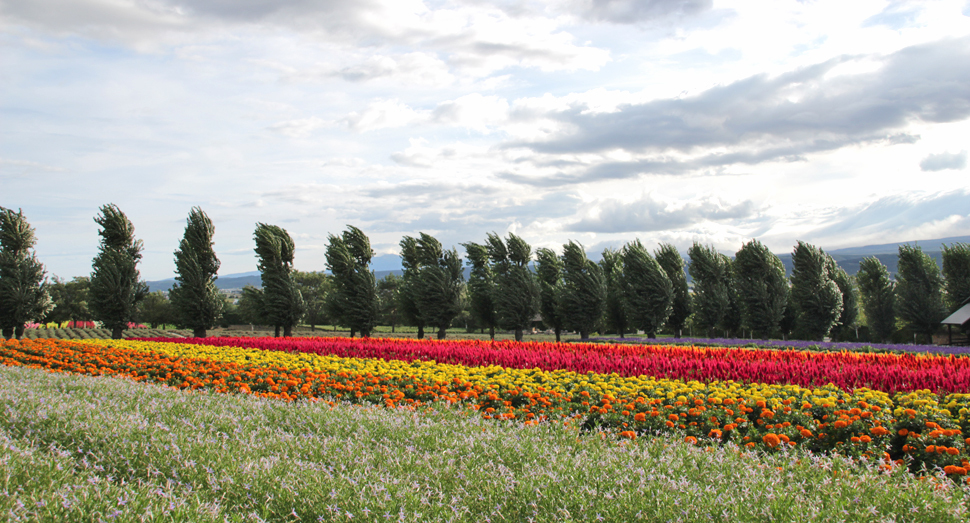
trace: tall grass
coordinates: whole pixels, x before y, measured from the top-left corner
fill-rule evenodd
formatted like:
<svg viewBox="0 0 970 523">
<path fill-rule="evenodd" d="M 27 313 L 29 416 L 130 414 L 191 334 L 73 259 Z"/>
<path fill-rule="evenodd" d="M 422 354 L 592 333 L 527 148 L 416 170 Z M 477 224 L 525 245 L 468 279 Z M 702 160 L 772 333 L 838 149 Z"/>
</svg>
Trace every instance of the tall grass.
<svg viewBox="0 0 970 523">
<path fill-rule="evenodd" d="M 10 521 L 479 521 L 965 521 L 970 490 L 945 480 L 920 480 L 902 471 L 887 474 L 834 457 L 818 457 L 796 452 L 753 457 L 732 446 L 707 448 L 662 438 L 632 442 L 552 424 L 536 426 L 488 422 L 454 407 L 414 411 L 316 403 L 286 403 L 243 396 L 179 391 L 117 379 L 62 375 L 31 369 L 0 367 L 0 514 Z"/>
</svg>

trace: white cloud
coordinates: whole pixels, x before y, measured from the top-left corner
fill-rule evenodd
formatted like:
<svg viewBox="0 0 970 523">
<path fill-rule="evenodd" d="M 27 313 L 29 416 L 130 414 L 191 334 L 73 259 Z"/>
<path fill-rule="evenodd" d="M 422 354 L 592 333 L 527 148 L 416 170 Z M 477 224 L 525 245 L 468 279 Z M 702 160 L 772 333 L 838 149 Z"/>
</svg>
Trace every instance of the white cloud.
<svg viewBox="0 0 970 523">
<path fill-rule="evenodd" d="M 380 100 L 372 103 L 361 113 L 353 112 L 344 119 L 350 129 L 361 133 L 379 129 L 405 126 L 416 122 L 427 121 L 429 113 L 415 110 L 398 100 Z"/>
<path fill-rule="evenodd" d="M 936 154 L 931 154 L 924 158 L 920 163 L 920 167 L 922 171 L 938 171 L 950 169 L 959 170 L 966 168 L 967 164 L 967 151 L 963 150 L 958 153 L 949 153 L 945 152 Z"/>
</svg>

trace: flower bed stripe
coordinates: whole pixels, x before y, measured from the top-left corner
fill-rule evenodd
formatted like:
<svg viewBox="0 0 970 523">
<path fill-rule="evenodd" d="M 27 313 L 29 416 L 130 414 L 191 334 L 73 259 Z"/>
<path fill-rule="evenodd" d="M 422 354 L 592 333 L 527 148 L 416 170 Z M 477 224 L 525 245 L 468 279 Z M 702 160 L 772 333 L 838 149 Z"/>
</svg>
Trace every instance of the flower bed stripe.
<svg viewBox="0 0 970 523">
<path fill-rule="evenodd" d="M 431 361 L 469 366 L 499 366 L 518 369 L 565 370 L 581 373 L 616 374 L 627 377 L 637 376 L 702 381 L 735 381 L 795 385 L 812 388 L 833 384 L 845 391 L 866 388 L 891 393 L 927 390 L 941 394 L 970 392 L 970 358 L 908 354 L 881 354 L 841 352 L 822 353 L 714 347 L 689 347 L 650 345 L 567 344 L 505 341 L 494 342 L 474 340 L 447 341 L 382 338 L 212 338 L 196 339 L 188 338 L 179 342 L 217 346 L 240 346 L 286 352 L 409 361 Z M 165 341 L 164 337 L 145 341 Z"/>
<path fill-rule="evenodd" d="M 0 347 L 0 364 L 41 367 L 84 374 L 114 374 L 186 388 L 247 393 L 285 399 L 336 398 L 349 401 L 415 405 L 432 401 L 463 402 L 489 418 L 526 420 L 575 418 L 589 429 L 613 428 L 628 437 L 658 432 L 677 432 L 692 440 L 733 440 L 750 447 L 771 450 L 794 444 L 818 451 L 835 451 L 852 455 L 890 458 L 918 470 L 924 466 L 948 467 L 949 475 L 964 475 L 969 465 L 963 433 L 968 396 L 952 395 L 942 401 L 962 405 L 959 416 L 939 404 L 936 396 L 926 392 L 896 395 L 895 402 L 884 393 L 859 389 L 851 394 L 833 387 L 812 390 L 790 385 L 685 382 L 677 380 L 629 378 L 606 375 L 479 367 L 327 356 L 241 348 L 168 343 L 101 340 L 85 342 L 50 340 L 4 342 Z"/>
</svg>

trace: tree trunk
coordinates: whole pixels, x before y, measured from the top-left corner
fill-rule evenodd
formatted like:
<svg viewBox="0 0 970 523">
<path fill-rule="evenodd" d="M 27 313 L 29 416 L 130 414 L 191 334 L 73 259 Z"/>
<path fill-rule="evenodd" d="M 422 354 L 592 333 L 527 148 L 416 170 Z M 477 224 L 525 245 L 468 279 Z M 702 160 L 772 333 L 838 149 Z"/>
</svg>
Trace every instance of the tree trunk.
<svg viewBox="0 0 970 523">
<path fill-rule="evenodd" d="M 493 326 L 491 326 L 489 331 L 491 340 L 494 341 L 495 337 L 495 327 Z"/>
<path fill-rule="evenodd" d="M 653 332 L 648 333 L 648 339 L 656 339 L 656 332 L 655 332 L 651 331 Z"/>
<path fill-rule="evenodd" d="M 555 333 L 556 341 L 557 343 L 561 342 L 561 328 L 557 327 L 555 329 Z"/>
<path fill-rule="evenodd" d="M 315 331 L 315 324 L 313 323 L 311 323 L 311 331 Z"/>
<path fill-rule="evenodd" d="M 14 333 L 14 331 L 13 327 L 4 327 L 2 330 L 2 334 L 5 339 L 11 339 Z"/>
<path fill-rule="evenodd" d="M 206 330 L 203 326 L 203 328 L 195 328 L 193 331 L 193 336 L 196 338 L 205 338 L 206 336 Z"/>
<path fill-rule="evenodd" d="M 589 338 L 589 331 L 583 331 L 581 330 L 580 332 L 581 340 L 588 340 Z"/>
<path fill-rule="evenodd" d="M 112 339 L 122 339 L 122 337 L 123 329 L 119 327 L 114 327 L 112 330 Z"/>
<path fill-rule="evenodd" d="M 274 337 L 279 338 L 280 336 L 280 325 L 275 325 L 274 328 Z"/>
<path fill-rule="evenodd" d="M 424 326 L 422 325 L 418 325 L 418 331 L 417 338 L 419 339 L 423 339 L 425 334 L 424 331 Z"/>
<path fill-rule="evenodd" d="M 21 340 L 23 337 L 25 329 L 25 326 L 22 324 L 15 327 L 14 334 L 17 340 Z"/>
<path fill-rule="evenodd" d="M 624 327 L 620 327 L 619 326 L 618 331 L 619 336 L 621 339 L 625 337 Z"/>
<path fill-rule="evenodd" d="M 351 329 L 350 332 L 350 338 L 354 338 L 356 331 L 353 329 Z"/>
<path fill-rule="evenodd" d="M 437 334 L 437 339 L 440 340 L 444 340 L 446 337 L 446 328 L 444 327 L 439 327 Z"/>
<path fill-rule="evenodd" d="M 515 329 L 515 340 L 518 341 L 522 341 L 523 339 L 523 330 L 520 326 Z"/>
<path fill-rule="evenodd" d="M 362 330 L 361 333 L 361 338 L 369 338 L 371 333 L 370 330 Z"/>
<path fill-rule="evenodd" d="M 396 328 L 395 324 L 392 323 L 391 328 L 392 326 L 392 333 L 395 333 L 395 326 Z"/>
<path fill-rule="evenodd" d="M 292 325 L 285 325 L 283 331 L 283 336 L 286 337 L 291 337 L 292 335 Z"/>
</svg>

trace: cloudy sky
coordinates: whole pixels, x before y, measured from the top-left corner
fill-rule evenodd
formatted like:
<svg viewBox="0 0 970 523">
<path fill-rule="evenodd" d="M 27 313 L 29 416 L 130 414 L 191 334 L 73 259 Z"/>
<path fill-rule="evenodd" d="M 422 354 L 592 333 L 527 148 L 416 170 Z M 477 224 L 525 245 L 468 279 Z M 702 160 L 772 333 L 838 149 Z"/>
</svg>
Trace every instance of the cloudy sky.
<svg viewBox="0 0 970 523">
<path fill-rule="evenodd" d="M 149 280 L 172 277 L 173 257 L 191 206 L 199 205 L 213 218 L 223 274 L 255 270 L 252 236 L 256 221 L 284 226 L 297 241 L 297 269 L 322 270 L 327 236 L 353 224 L 367 232 L 378 254 L 394 253 L 402 236 L 428 232 L 448 246 L 483 240 L 487 232 L 514 232 L 539 248 L 577 239 L 592 253 L 639 238 L 649 247 L 667 241 L 684 250 L 695 240 L 731 253 L 753 237 L 779 252 L 789 252 L 797 239 L 834 248 L 970 234 L 970 2 L 960 1 L 462 0 L 193 0 L 0 0 L 0 206 L 22 209 L 39 234 L 37 252 L 51 273 L 67 277 L 87 274 L 99 240 L 93 218 L 102 204 L 114 202 L 130 217 L 146 247 L 141 273 Z"/>
</svg>

